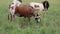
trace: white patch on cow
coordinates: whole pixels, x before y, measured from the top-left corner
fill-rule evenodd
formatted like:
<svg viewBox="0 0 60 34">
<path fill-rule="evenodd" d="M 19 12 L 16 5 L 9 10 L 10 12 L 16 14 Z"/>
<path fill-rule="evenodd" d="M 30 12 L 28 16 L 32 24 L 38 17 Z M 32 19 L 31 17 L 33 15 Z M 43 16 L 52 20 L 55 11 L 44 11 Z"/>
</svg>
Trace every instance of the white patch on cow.
<svg viewBox="0 0 60 34">
<path fill-rule="evenodd" d="M 44 7 L 42 3 L 31 2 L 30 5 L 31 6 L 35 9 L 40 9 L 38 10 L 43 11 Z M 36 8 L 35 5 L 40 6 Z"/>
</svg>

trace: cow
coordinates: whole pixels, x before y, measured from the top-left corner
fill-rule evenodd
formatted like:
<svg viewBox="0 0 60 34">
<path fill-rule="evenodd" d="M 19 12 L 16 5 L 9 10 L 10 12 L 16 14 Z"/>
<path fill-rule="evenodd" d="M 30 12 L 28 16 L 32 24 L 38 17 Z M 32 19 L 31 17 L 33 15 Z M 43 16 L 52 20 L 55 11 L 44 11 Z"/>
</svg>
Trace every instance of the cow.
<svg viewBox="0 0 60 34">
<path fill-rule="evenodd" d="M 41 2 L 43 3 L 31 2 L 30 5 L 31 6 L 36 10 L 40 10 L 38 13 L 44 12 L 43 13 L 47 12 L 48 8 L 49 8 L 49 4 L 48 0 L 44 0 L 46 1 Z"/>
<path fill-rule="evenodd" d="M 17 6 L 16 6 L 14 15 L 10 14 L 11 16 L 10 15 L 11 22 L 14 16 L 15 18 L 15 14 L 16 15 L 20 17 L 28 18 L 29 22 L 31 20 L 29 19 L 33 16 L 38 24 L 38 21 L 39 23 L 40 17 L 37 13 L 36 15 L 34 8 L 28 5 L 19 4 L 21 5 Z M 8 18 L 9 18 L 9 17 L 8 16 Z"/>
</svg>

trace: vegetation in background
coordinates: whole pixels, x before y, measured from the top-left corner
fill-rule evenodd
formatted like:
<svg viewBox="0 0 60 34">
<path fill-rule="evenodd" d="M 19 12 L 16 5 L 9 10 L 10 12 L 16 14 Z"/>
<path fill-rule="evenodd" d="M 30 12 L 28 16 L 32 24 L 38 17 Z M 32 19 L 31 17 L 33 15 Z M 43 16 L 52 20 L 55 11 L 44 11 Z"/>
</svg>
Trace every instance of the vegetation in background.
<svg viewBox="0 0 60 34">
<path fill-rule="evenodd" d="M 60 3 L 59 5 L 60 1 L 60 0 L 48 0 L 50 4 L 50 6 L 48 12 L 48 13 L 43 16 L 43 13 L 41 16 L 41 22 L 40 23 L 36 23 L 33 17 L 32 17 L 30 22 L 28 22 L 27 18 L 25 22 L 22 20 L 24 20 L 23 17 L 18 17 L 16 16 L 15 20 L 13 22 L 9 22 L 8 19 L 7 15 L 8 17 L 8 10 L 9 12 L 8 8 L 9 4 L 13 1 L 11 0 L 0 0 L 0 34 L 60 34 Z M 29 5 L 29 3 L 33 1 L 34 2 L 41 2 L 45 0 L 23 0 L 23 4 Z M 23 24 L 24 22 L 23 26 L 24 25 L 21 29 L 22 22 Z"/>
</svg>

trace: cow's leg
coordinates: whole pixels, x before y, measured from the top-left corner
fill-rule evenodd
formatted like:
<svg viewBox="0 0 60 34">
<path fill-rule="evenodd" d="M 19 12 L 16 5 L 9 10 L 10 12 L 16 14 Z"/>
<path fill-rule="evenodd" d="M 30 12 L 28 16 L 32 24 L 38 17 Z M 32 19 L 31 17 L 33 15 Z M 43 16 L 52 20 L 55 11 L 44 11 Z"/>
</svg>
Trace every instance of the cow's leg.
<svg viewBox="0 0 60 34">
<path fill-rule="evenodd" d="M 13 8 L 11 14 L 11 22 L 14 18 L 15 20 L 15 8 Z"/>
<path fill-rule="evenodd" d="M 12 15 L 10 14 L 8 14 L 8 20 L 12 21 Z"/>
<path fill-rule="evenodd" d="M 11 23 L 13 16 L 11 13 L 8 15 L 8 19 L 10 20 Z"/>
<path fill-rule="evenodd" d="M 8 14 L 8 20 L 11 21 L 12 21 L 12 15 L 10 14 Z"/>
<path fill-rule="evenodd" d="M 30 22 L 30 17 L 28 17 L 28 21 Z"/>
<path fill-rule="evenodd" d="M 10 16 L 10 21 L 12 21 L 12 14 L 10 14 L 11 18 Z"/>
<path fill-rule="evenodd" d="M 11 21 L 14 20 L 15 20 L 15 15 L 12 15 L 11 13 Z"/>
</svg>

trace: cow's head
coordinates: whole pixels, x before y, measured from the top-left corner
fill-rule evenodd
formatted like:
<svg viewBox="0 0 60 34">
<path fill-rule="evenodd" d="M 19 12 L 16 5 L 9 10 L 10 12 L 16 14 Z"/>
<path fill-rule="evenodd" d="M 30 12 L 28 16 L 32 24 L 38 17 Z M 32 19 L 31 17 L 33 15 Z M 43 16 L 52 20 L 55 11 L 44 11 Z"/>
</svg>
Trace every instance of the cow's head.
<svg viewBox="0 0 60 34">
<path fill-rule="evenodd" d="M 40 22 L 40 15 L 39 14 L 35 14 L 34 17 L 37 23 Z"/>
<path fill-rule="evenodd" d="M 49 3 L 48 0 L 46 0 L 43 2 L 44 10 L 47 11 L 49 7 Z"/>
</svg>

